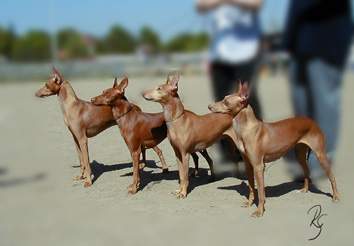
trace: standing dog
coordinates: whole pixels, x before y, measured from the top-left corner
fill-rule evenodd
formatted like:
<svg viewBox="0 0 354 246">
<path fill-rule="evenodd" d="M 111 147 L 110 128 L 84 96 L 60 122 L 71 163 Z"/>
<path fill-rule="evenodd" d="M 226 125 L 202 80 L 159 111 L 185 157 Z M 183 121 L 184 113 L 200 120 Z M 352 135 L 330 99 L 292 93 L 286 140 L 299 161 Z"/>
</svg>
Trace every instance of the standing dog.
<svg viewBox="0 0 354 246">
<path fill-rule="evenodd" d="M 96 106 L 89 102 L 84 101 L 78 98 L 69 82 L 64 80 L 63 76 L 59 72 L 58 70 L 53 67 L 53 74 L 50 79 L 46 82 L 44 86 L 35 93 L 36 96 L 41 98 L 51 96 L 56 94 L 63 113 L 65 125 L 67 126 L 73 137 L 79 158 L 81 171 L 80 175 L 74 178 L 76 180 L 84 180 L 84 187 L 88 187 L 92 185 L 91 169 L 89 160 L 88 147 L 88 138 L 94 137 L 102 131 L 116 124 L 112 114 L 111 108 L 107 106 Z"/>
<path fill-rule="evenodd" d="M 125 96 L 125 90 L 128 85 L 128 78 L 126 77 L 118 84 L 116 78 L 114 81 L 113 87 L 105 90 L 98 96 L 91 99 L 91 102 L 95 105 L 107 105 L 111 108 L 114 118 L 127 145 L 131 154 L 133 165 L 133 183 L 128 188 L 129 193 L 134 194 L 138 191 L 140 183 L 139 164 L 139 158 L 141 151 L 145 157 L 145 149 L 152 148 L 158 153 L 164 173 L 168 171 L 168 169 L 161 150 L 156 146 L 166 138 L 167 133 L 167 129 L 163 113 L 147 113 L 143 112 L 135 105 L 129 102 Z M 198 172 L 198 156 L 193 152 L 196 166 L 196 172 Z M 208 163 L 210 159 L 206 151 L 201 151 L 202 155 L 207 159 Z"/>
<path fill-rule="evenodd" d="M 232 140 L 235 140 L 235 133 L 232 127 L 232 116 L 228 114 L 218 113 L 211 113 L 200 116 L 190 111 L 184 109 L 184 107 L 177 93 L 178 89 L 179 73 L 174 73 L 168 75 L 167 82 L 143 93 L 144 98 L 151 101 L 158 102 L 162 105 L 163 110 L 163 114 L 167 124 L 168 133 L 168 137 L 176 155 L 179 168 L 180 184 L 180 188 L 176 192 L 177 198 L 185 198 L 187 195 L 189 182 L 188 175 L 189 158 L 191 153 L 205 149 L 217 141 L 220 137 L 225 136 L 231 137 Z"/>
<path fill-rule="evenodd" d="M 322 167 L 329 179 L 332 187 L 333 195 L 333 201 L 339 201 L 339 194 L 337 190 L 335 178 L 330 167 L 330 162 L 326 155 L 325 144 L 325 137 L 318 125 L 310 119 L 305 117 L 295 117 L 272 123 L 264 123 L 256 118 L 252 109 L 248 103 L 249 89 L 247 83 L 240 83 L 238 91 L 232 95 L 226 96 L 223 100 L 210 105 L 209 108 L 212 112 L 228 113 L 234 117 L 237 139 L 236 144 L 242 155 L 245 162 L 250 191 L 248 200 L 244 204 L 247 208 L 253 204 L 255 191 L 254 176 L 257 183 L 259 201 L 257 209 L 251 216 L 258 217 L 263 216 L 265 200 L 264 177 L 264 163 L 272 162 L 286 154 L 291 148 L 295 147 L 297 158 L 304 172 L 304 184 L 302 192 L 308 192 L 310 180 L 310 175 L 307 161 L 307 157 L 310 150 L 315 153 Z"/>
<path fill-rule="evenodd" d="M 59 72 L 58 70 L 53 67 L 53 73 L 50 79 L 46 82 L 44 86 L 35 93 L 36 96 L 41 98 L 51 96 L 56 94 L 63 113 L 65 125 L 67 126 L 73 137 L 80 162 L 80 167 L 81 171 L 79 176 L 74 177 L 74 180 L 84 180 L 84 187 L 88 187 L 92 185 L 92 174 L 90 166 L 88 150 L 88 139 L 95 136 L 104 130 L 116 124 L 115 120 L 112 113 L 111 107 L 107 106 L 96 106 L 89 102 L 84 101 L 78 98 L 75 93 L 69 82 L 64 80 L 63 76 Z M 146 162 L 145 155 L 143 155 L 143 162 Z M 154 149 L 159 156 L 160 151 Z M 136 110 L 141 110 L 136 106 L 135 106 Z"/>
</svg>

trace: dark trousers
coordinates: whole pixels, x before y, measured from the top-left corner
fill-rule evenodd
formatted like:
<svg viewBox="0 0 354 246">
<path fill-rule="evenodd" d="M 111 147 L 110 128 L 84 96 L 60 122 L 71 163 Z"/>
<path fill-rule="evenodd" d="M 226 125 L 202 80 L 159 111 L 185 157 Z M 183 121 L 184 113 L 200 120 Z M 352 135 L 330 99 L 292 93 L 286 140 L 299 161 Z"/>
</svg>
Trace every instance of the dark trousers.
<svg viewBox="0 0 354 246">
<path fill-rule="evenodd" d="M 326 137 L 326 142 L 328 155 L 332 161 L 335 156 L 337 142 L 339 134 L 341 114 L 341 93 L 342 87 L 343 69 L 330 64 L 322 59 L 318 58 L 306 59 L 295 59 L 291 63 L 290 70 L 291 92 L 295 115 L 300 116 L 307 116 L 315 120 L 319 125 Z M 312 173 L 316 176 L 316 172 L 322 173 L 317 159 L 313 152 L 310 153 L 308 162 Z M 294 153 L 290 153 L 288 157 L 290 160 L 295 159 Z"/>
<path fill-rule="evenodd" d="M 234 92 L 238 87 L 238 80 L 247 81 L 252 87 L 249 103 L 253 108 L 258 119 L 261 117 L 261 111 L 256 89 L 254 85 L 256 77 L 255 75 L 257 68 L 257 64 L 255 60 L 239 64 L 227 64 L 219 62 L 213 62 L 210 69 L 211 75 L 213 93 L 215 101 L 222 100 L 225 96 L 230 94 Z M 223 159 L 228 160 L 235 161 L 239 161 L 241 158 L 239 152 L 235 153 L 232 153 L 233 148 L 227 140 L 221 140 L 219 147 L 222 154 Z"/>
</svg>

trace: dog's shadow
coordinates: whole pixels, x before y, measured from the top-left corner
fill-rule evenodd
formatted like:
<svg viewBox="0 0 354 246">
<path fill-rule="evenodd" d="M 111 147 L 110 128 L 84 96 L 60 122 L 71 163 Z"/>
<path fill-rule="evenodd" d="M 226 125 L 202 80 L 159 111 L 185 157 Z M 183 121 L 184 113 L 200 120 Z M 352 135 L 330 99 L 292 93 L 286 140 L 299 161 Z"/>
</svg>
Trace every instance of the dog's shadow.
<svg viewBox="0 0 354 246">
<path fill-rule="evenodd" d="M 161 168 L 157 166 L 155 160 L 147 160 L 145 167 L 156 169 L 159 169 L 159 171 L 151 170 L 140 169 L 140 179 L 141 181 L 140 186 L 140 190 L 149 189 L 156 184 L 160 183 L 164 180 L 179 180 L 179 175 L 177 170 L 163 172 Z M 132 169 L 132 162 L 107 165 L 98 162 L 94 160 L 91 162 L 91 166 L 92 172 L 94 176 L 93 183 L 99 179 L 104 173 L 109 172 L 116 171 L 129 168 Z M 190 177 L 189 190 L 192 191 L 195 187 L 207 184 L 213 181 L 208 175 L 208 168 L 199 168 L 199 177 Z M 133 174 L 131 170 L 130 172 L 120 175 L 122 177 L 132 176 Z"/>
<path fill-rule="evenodd" d="M 295 190 L 299 190 L 303 188 L 303 184 L 302 182 L 294 181 L 290 181 L 292 182 L 287 182 L 280 184 L 272 186 L 266 186 L 265 189 L 265 193 L 266 197 L 279 197 Z M 240 185 L 235 185 L 222 187 L 218 187 L 218 189 L 229 190 L 236 190 L 240 195 L 245 197 L 247 199 L 249 194 L 249 190 L 247 185 L 243 180 Z M 333 196 L 329 193 L 324 192 L 318 189 L 314 184 L 310 184 L 309 191 L 313 193 L 325 195 L 329 197 Z M 257 198 L 257 194 L 255 194 L 255 197 Z M 256 204 L 258 203 L 257 199 L 256 200 Z"/>
<path fill-rule="evenodd" d="M 9 179 L 6 179 L 6 175 L 8 171 L 6 168 L 0 167 L 0 176 L 5 176 L 3 180 L 2 178 L 0 181 L 0 188 L 8 188 L 17 186 L 21 185 L 25 185 L 36 182 L 41 181 L 45 179 L 47 175 L 45 173 L 41 172 L 33 175 L 22 177 L 13 178 Z"/>
</svg>

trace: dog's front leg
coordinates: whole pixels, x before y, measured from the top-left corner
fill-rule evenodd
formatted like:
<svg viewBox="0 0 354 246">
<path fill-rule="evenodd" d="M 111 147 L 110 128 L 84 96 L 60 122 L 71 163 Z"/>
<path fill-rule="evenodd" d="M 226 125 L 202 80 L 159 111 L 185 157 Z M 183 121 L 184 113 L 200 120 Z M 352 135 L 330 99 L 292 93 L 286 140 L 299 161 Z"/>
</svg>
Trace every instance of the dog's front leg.
<svg viewBox="0 0 354 246">
<path fill-rule="evenodd" d="M 92 185 L 92 180 L 91 175 L 92 173 L 89 160 L 88 147 L 87 139 L 85 136 L 85 138 L 80 140 L 79 142 L 80 144 L 80 148 L 82 152 L 83 168 L 84 177 L 85 181 L 84 183 L 84 187 L 88 187 Z"/>
<path fill-rule="evenodd" d="M 246 171 L 248 180 L 248 184 L 249 192 L 248 200 L 243 203 L 242 206 L 243 207 L 249 207 L 253 204 L 255 196 L 255 189 L 254 176 L 254 172 L 253 168 L 250 163 L 246 156 L 242 155 L 244 156 L 242 156 L 245 163 Z"/>
<path fill-rule="evenodd" d="M 180 191 L 181 192 L 177 193 L 177 198 L 186 198 L 188 192 L 189 178 L 188 171 L 189 173 L 189 160 L 190 154 L 188 153 L 182 153 L 181 156 L 181 160 L 179 164 L 180 168 L 179 167 L 180 186 Z"/>
<path fill-rule="evenodd" d="M 252 164 L 255 175 L 256 180 L 257 184 L 258 194 L 258 205 L 256 211 L 252 213 L 251 217 L 259 217 L 263 216 L 264 211 L 265 197 L 264 177 L 264 164 L 262 159 L 261 158 L 258 160 L 250 160 Z"/>
<path fill-rule="evenodd" d="M 74 177 L 73 180 L 77 181 L 79 180 L 83 180 L 84 178 L 84 171 L 83 164 L 82 151 L 81 151 L 79 143 L 75 135 L 70 129 L 69 127 L 69 129 L 72 135 L 74 140 L 75 146 L 78 156 L 80 164 L 80 175 Z"/>
<path fill-rule="evenodd" d="M 141 152 L 141 148 L 139 148 L 136 150 L 131 152 L 132 159 L 133 163 L 133 182 L 128 188 L 128 193 L 131 194 L 135 194 L 138 190 L 140 183 L 139 164 L 139 160 Z"/>
</svg>

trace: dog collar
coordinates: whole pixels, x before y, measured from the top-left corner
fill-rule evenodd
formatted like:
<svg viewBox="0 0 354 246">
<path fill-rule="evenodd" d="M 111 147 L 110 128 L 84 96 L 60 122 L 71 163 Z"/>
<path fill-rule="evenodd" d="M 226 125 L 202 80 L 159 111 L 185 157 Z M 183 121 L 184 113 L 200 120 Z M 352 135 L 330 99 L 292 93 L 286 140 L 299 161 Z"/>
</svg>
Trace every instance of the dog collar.
<svg viewBox="0 0 354 246">
<path fill-rule="evenodd" d="M 133 107 L 130 103 L 129 106 L 128 110 L 117 117 L 117 120 L 121 119 L 121 118 L 130 112 L 133 108 Z"/>
<path fill-rule="evenodd" d="M 174 119 L 173 119 L 170 121 L 165 120 L 167 124 L 168 123 L 173 122 L 177 120 L 183 115 L 184 115 L 184 110 L 181 114 Z"/>
</svg>

